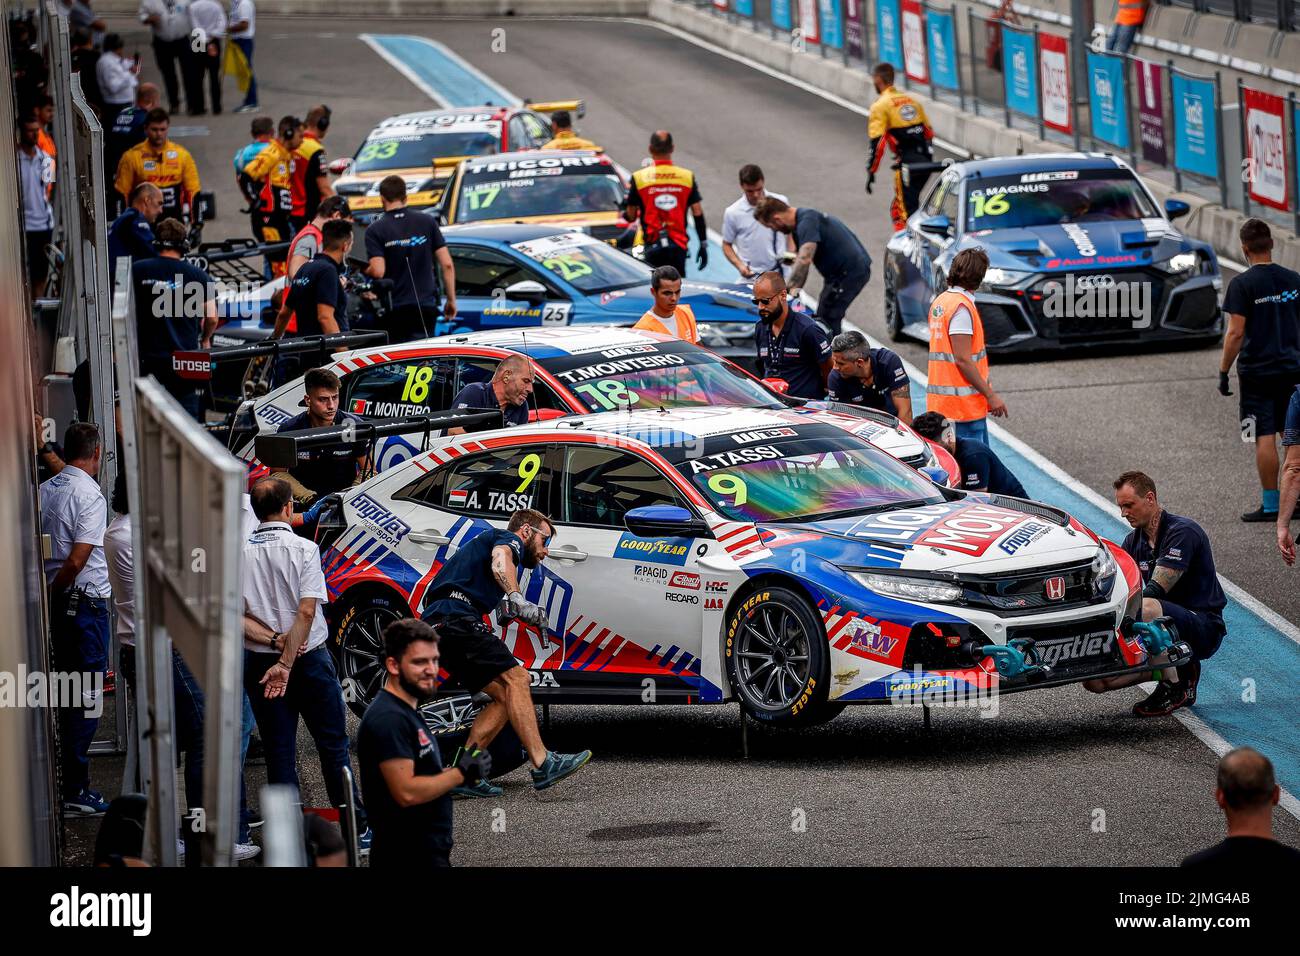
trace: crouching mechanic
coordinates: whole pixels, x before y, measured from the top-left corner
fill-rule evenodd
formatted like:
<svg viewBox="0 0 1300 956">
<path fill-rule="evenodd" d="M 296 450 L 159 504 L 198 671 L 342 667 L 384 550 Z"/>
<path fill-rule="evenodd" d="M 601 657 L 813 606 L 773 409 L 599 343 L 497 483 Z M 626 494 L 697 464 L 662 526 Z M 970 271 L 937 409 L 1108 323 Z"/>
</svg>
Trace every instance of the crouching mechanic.
<svg viewBox="0 0 1300 956">
<path fill-rule="evenodd" d="M 1207 534 L 1195 521 L 1166 512 L 1158 503 L 1154 481 L 1141 471 L 1129 471 L 1113 482 L 1121 514 L 1134 530 L 1127 535 L 1122 547 L 1137 563 L 1144 584 L 1141 617 L 1144 622 L 1167 616 L 1175 624 L 1177 639 L 1188 644 L 1194 653 L 1191 663 L 1184 667 L 1084 682 L 1085 689 L 1098 693 L 1156 678 L 1159 682 L 1153 694 L 1133 706 L 1133 713 L 1140 717 L 1164 716 L 1195 702 L 1202 661 L 1216 653 L 1227 631 L 1221 613 L 1227 601 L 1218 581 Z"/>
<path fill-rule="evenodd" d="M 293 527 L 315 524 L 324 496 L 359 483 L 370 473 L 370 465 L 367 445 L 363 440 L 330 447 L 299 451 L 297 465 L 288 469 L 273 469 L 274 473 L 289 483 L 295 503 L 307 510 L 293 515 Z M 306 410 L 282 424 L 278 430 L 284 432 L 352 423 L 360 424 L 362 419 L 339 408 L 340 379 L 328 368 L 309 369 L 304 377 Z"/>
<path fill-rule="evenodd" d="M 549 622 L 545 610 L 525 599 L 519 588 L 519 568 L 537 568 L 545 558 L 555 529 L 547 517 L 538 511 L 527 509 L 514 512 L 506 530 L 492 529 L 475 536 L 443 565 L 431 584 L 423 619 L 437 630 L 443 667 L 471 693 L 485 692 L 492 698 L 471 726 L 464 750 L 484 752 L 508 719 L 533 765 L 532 778 L 535 790 L 544 790 L 580 769 L 591 757 L 590 750 L 575 754 L 550 753 L 542 743 L 532 699 L 528 672 L 518 663 L 483 618 L 495 608 L 499 624 L 514 619 L 539 629 L 546 638 Z M 501 796 L 502 789 L 482 780 L 456 789 L 463 796 Z"/>
<path fill-rule="evenodd" d="M 911 423 L 913 429 L 924 438 L 940 443 L 955 457 L 961 472 L 961 488 L 966 491 L 983 492 L 1025 498 L 1029 495 L 1015 476 L 988 445 L 977 439 L 957 437 L 955 423 L 936 412 L 928 412 L 915 418 Z"/>
</svg>

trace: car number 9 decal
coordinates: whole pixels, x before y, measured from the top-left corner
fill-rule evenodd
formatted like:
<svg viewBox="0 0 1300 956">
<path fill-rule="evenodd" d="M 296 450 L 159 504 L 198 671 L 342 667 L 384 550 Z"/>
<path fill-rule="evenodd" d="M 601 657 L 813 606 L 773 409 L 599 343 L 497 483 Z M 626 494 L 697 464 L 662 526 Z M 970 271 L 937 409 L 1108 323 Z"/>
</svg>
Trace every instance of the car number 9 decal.
<svg viewBox="0 0 1300 956">
<path fill-rule="evenodd" d="M 740 477 L 724 473 L 711 475 L 708 481 L 709 488 L 716 493 L 723 496 L 735 496 L 731 504 L 736 507 L 742 506 L 748 500 L 746 483 Z"/>
<path fill-rule="evenodd" d="M 518 468 L 518 475 L 522 480 L 516 489 L 516 494 L 525 491 L 539 473 L 541 466 L 541 456 L 535 453 L 531 453 L 523 458 Z"/>
</svg>

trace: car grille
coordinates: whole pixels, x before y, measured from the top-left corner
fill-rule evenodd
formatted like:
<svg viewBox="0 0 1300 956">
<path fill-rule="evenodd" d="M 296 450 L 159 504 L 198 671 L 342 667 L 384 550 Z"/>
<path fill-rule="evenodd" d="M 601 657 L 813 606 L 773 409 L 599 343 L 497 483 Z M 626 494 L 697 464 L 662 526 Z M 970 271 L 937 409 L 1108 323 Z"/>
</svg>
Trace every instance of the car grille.
<svg viewBox="0 0 1300 956">
<path fill-rule="evenodd" d="M 1078 621 L 1008 628 L 1008 642 L 1022 638 L 1032 638 L 1041 662 L 1051 666 L 1054 678 L 1081 672 L 1094 672 L 1119 659 L 1113 618 L 1109 615 L 1100 615 Z"/>
<path fill-rule="evenodd" d="M 1107 597 L 1095 593 L 1092 562 L 1084 562 L 1052 568 L 1036 568 L 1029 571 L 986 576 L 962 582 L 964 589 L 963 599 L 967 605 L 995 610 L 1001 614 L 1011 616 L 1079 608 L 1104 601 Z M 1062 598 L 1054 600 L 1047 596 L 1047 581 L 1057 577 L 1064 578 L 1064 594 Z"/>
<path fill-rule="evenodd" d="M 1103 313 L 1084 316 L 1075 315 L 1078 296 L 1084 290 L 1074 289 L 1075 302 L 1071 303 L 1065 276 L 1047 276 L 1035 283 L 1029 291 L 1028 305 L 1041 334 L 1046 337 L 1067 340 L 1121 340 L 1138 338 L 1143 333 L 1133 324 L 1140 321 L 1141 316 L 1102 307 L 1091 311 Z M 1162 314 L 1167 294 L 1166 276 L 1154 270 L 1129 270 L 1110 273 L 1076 273 L 1076 280 L 1085 277 L 1091 280 L 1111 280 L 1116 286 L 1147 283 L 1151 289 L 1147 305 L 1152 323 Z M 1064 302 L 1049 316 L 1047 304 L 1052 293 L 1052 286 L 1058 286 L 1067 292 Z"/>
<path fill-rule="evenodd" d="M 1212 332 L 1220 316 L 1218 294 L 1212 286 L 1206 285 L 1184 292 L 1172 294 L 1168 313 L 1163 322 L 1164 327 L 1191 332 Z"/>
<path fill-rule="evenodd" d="M 915 455 L 901 458 L 902 461 L 915 469 L 927 466 L 930 457 L 928 452 L 923 452 Z"/>
<path fill-rule="evenodd" d="M 987 347 L 996 348 L 1007 342 L 1015 335 L 1029 331 L 1020 312 L 1016 307 L 995 303 L 980 302 L 978 307 Z"/>
</svg>

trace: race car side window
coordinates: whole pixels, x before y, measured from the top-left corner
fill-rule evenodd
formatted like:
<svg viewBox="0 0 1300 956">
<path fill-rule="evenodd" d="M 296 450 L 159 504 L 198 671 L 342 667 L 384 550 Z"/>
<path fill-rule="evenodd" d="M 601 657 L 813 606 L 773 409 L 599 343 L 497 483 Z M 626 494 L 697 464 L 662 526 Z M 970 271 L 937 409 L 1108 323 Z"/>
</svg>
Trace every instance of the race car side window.
<svg viewBox="0 0 1300 956">
<path fill-rule="evenodd" d="M 510 149 L 515 150 L 526 149 L 535 145 L 528 135 L 523 122 L 522 114 L 517 114 L 509 121 L 508 128 Z"/>
<path fill-rule="evenodd" d="M 565 298 L 538 273 L 524 266 L 516 260 L 496 250 L 475 247 L 453 246 L 451 251 L 456 277 L 457 296 L 491 298 L 495 295 L 503 298 L 505 288 L 516 282 L 530 280 L 541 282 L 547 288 L 549 298 Z"/>
<path fill-rule="evenodd" d="M 526 131 L 536 146 L 540 146 L 552 139 L 551 128 L 534 113 L 523 113 L 522 118 Z"/>
<path fill-rule="evenodd" d="M 940 202 L 939 214 L 946 216 L 954 229 L 959 225 L 960 221 L 958 201 L 958 190 L 955 183 L 946 188 Z"/>
<path fill-rule="evenodd" d="M 344 380 L 344 393 L 341 407 L 356 414 L 378 418 L 399 417 L 446 409 L 454 397 L 456 363 L 454 359 L 429 356 L 371 366 L 350 374 Z"/>
<path fill-rule="evenodd" d="M 933 216 L 939 214 L 940 208 L 940 203 L 948 185 L 946 179 L 940 179 L 930 191 L 924 202 L 922 207 L 926 216 Z"/>
<path fill-rule="evenodd" d="M 466 357 L 459 360 L 457 374 L 457 392 L 468 385 L 491 380 L 499 363 L 499 359 L 482 357 Z M 535 378 L 533 396 L 530 402 L 530 409 L 557 410 L 569 415 L 571 411 L 548 384 L 538 377 Z"/>
<path fill-rule="evenodd" d="M 419 478 L 397 492 L 394 498 L 414 501 L 448 511 L 469 516 L 507 520 L 514 511 L 531 507 L 551 513 L 551 445 L 525 445 L 462 458 Z"/>
<path fill-rule="evenodd" d="M 624 530 L 624 516 L 628 510 L 646 505 L 673 505 L 688 507 L 685 501 L 665 476 L 644 459 L 620 450 L 590 445 L 565 447 L 562 473 L 561 519 L 564 523 Z"/>
</svg>

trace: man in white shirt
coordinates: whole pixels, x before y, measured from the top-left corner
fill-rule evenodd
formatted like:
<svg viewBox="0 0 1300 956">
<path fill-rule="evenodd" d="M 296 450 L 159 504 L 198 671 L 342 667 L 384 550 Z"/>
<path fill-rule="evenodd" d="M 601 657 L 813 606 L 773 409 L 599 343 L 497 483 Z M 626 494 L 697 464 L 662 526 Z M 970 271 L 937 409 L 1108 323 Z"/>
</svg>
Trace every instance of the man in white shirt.
<svg viewBox="0 0 1300 956">
<path fill-rule="evenodd" d="M 256 80 L 253 70 L 253 58 L 256 12 L 253 0 L 231 0 L 229 19 L 229 38 L 240 50 L 247 61 L 250 77 L 243 104 L 235 112 L 254 112 L 259 109 Z"/>
<path fill-rule="evenodd" d="M 772 196 L 787 202 L 786 197 L 766 190 L 764 173 L 757 165 L 749 164 L 740 169 L 739 178 L 742 195 L 725 210 L 723 221 L 723 250 L 726 257 L 747 280 L 769 271 L 781 271 L 782 252 L 795 252 L 793 236 L 782 234 L 758 222 L 753 215 L 758 202 L 766 196 Z"/>
<path fill-rule="evenodd" d="M 48 276 L 48 259 L 45 249 L 52 239 L 53 225 L 53 213 L 50 198 L 55 178 L 55 160 L 38 145 L 42 125 L 35 116 L 29 115 L 18 124 L 17 154 L 20 190 L 21 194 L 28 274 L 33 299 L 43 297 Z"/>
<path fill-rule="evenodd" d="M 206 76 L 214 115 L 222 114 L 221 95 L 221 66 L 222 44 L 227 32 L 227 19 L 225 11 L 218 0 L 193 0 L 189 10 L 196 43 L 192 43 L 190 48 L 191 66 L 195 73 L 194 89 L 199 107 L 203 104 L 203 81 Z M 196 44 L 200 49 L 194 50 Z"/>
<path fill-rule="evenodd" d="M 293 502 L 290 484 L 278 476 L 259 479 L 250 490 L 251 505 L 260 523 L 245 545 L 243 582 L 245 655 L 244 682 L 264 744 L 268 783 L 299 785 L 296 764 L 297 727 L 300 715 L 315 741 L 328 794 L 335 807 L 347 802 L 340 771 L 349 764 L 349 741 L 346 733 L 344 700 L 333 659 L 325 644 L 329 634 L 321 606 L 329 599 L 317 544 L 292 532 Z M 369 845 L 368 825 L 355 786 L 354 795 L 363 848 Z"/>
<path fill-rule="evenodd" d="M 152 44 L 159 70 L 162 75 L 169 103 L 169 113 L 176 114 L 180 112 L 180 92 L 177 75 L 178 68 L 186 89 L 186 98 L 192 116 L 202 112 L 201 86 L 197 100 L 194 96 L 194 72 L 186 68 L 190 57 L 190 42 L 192 27 L 189 11 L 189 0 L 140 0 L 139 21 L 150 26 L 152 33 Z"/>
<path fill-rule="evenodd" d="M 104 38 L 104 50 L 96 65 L 96 76 L 104 103 L 106 116 L 113 116 L 134 104 L 138 82 L 138 67 L 133 60 L 126 57 L 124 51 L 124 42 L 119 34 L 111 33 Z"/>
<path fill-rule="evenodd" d="M 102 796 L 90 788 L 88 752 L 102 713 L 103 676 L 108 666 L 110 585 L 103 547 L 108 507 L 96 481 L 102 457 L 99 429 L 91 423 L 76 423 L 68 428 L 63 445 L 66 464 L 63 471 L 41 484 L 39 491 L 41 531 L 49 537 L 49 556 L 43 566 L 49 588 L 54 670 L 59 673 L 81 675 L 65 685 L 81 687 L 80 702 L 62 701 L 59 710 L 63 810 L 68 815 L 101 816 L 108 808 Z"/>
</svg>

